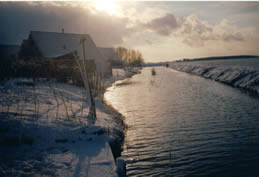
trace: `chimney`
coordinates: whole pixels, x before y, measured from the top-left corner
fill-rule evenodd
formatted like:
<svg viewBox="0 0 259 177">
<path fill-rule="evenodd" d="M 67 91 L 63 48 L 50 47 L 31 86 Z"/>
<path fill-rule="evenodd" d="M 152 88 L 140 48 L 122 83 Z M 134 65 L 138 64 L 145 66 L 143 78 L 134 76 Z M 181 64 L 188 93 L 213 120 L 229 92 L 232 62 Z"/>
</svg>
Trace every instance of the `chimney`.
<svg viewBox="0 0 259 177">
<path fill-rule="evenodd" d="M 64 28 L 62 28 L 62 33 L 64 33 Z"/>
</svg>

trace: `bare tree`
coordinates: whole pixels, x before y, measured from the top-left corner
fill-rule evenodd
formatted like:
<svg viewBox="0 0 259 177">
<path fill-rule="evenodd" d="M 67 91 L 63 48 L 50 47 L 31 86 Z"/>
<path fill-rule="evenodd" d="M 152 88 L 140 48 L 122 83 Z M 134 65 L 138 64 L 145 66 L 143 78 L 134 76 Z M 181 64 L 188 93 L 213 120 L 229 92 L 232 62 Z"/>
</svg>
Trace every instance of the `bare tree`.
<svg viewBox="0 0 259 177">
<path fill-rule="evenodd" d="M 122 61 L 124 65 L 129 66 L 136 66 L 140 65 L 144 63 L 144 59 L 143 56 L 140 51 L 132 49 L 128 49 L 123 47 L 117 47 L 115 50 L 115 51 Z"/>
</svg>

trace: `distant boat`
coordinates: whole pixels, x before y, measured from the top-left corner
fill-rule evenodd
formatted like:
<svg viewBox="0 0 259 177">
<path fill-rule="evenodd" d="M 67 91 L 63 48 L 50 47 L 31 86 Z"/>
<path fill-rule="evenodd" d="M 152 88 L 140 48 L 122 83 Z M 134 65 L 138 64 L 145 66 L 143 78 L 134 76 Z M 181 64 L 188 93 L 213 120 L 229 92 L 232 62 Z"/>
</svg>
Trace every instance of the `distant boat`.
<svg viewBox="0 0 259 177">
<path fill-rule="evenodd" d="M 153 76 L 156 75 L 156 72 L 154 68 L 152 68 L 151 71 L 151 73 Z"/>
</svg>

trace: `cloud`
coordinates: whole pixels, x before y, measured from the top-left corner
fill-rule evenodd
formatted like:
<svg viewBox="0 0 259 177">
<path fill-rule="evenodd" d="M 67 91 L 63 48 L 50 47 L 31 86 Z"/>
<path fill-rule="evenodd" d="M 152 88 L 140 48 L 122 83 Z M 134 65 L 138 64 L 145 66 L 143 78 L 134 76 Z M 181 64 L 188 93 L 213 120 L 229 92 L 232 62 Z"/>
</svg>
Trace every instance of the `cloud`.
<svg viewBox="0 0 259 177">
<path fill-rule="evenodd" d="M 180 37 L 184 43 L 191 46 L 196 47 L 204 46 L 206 44 L 213 41 L 214 42 L 240 42 L 245 41 L 245 36 L 242 31 L 235 26 L 235 24 L 229 22 L 228 20 L 224 19 L 218 24 L 212 25 L 207 21 L 199 19 L 198 17 L 194 15 L 190 15 L 182 20 L 181 26 L 178 31 L 174 34 L 176 37 Z"/>
<path fill-rule="evenodd" d="M 212 26 L 207 23 L 209 22 L 199 20 L 195 15 L 191 15 L 184 19 L 184 20 L 181 26 L 182 26 L 183 30 L 183 33 L 188 33 L 188 34 L 192 33 L 196 33 L 200 35 L 208 33 L 213 31 L 213 27 Z"/>
<path fill-rule="evenodd" d="M 33 30 L 48 31 L 59 32 L 63 27 L 67 33 L 89 33 L 98 46 L 111 46 L 119 44 L 122 42 L 125 36 L 130 36 L 133 31 L 129 28 L 127 26 L 129 19 L 125 17 L 119 17 L 111 16 L 104 12 L 94 13 L 88 8 L 87 3 L 65 3 L 67 2 L 53 3 L 46 2 L 42 3 L 38 2 L 31 3 L 23 2 L 24 3 L 18 2 L 13 3 L 7 2 L 0 2 L 0 22 L 1 26 L 0 31 L 0 43 L 11 44 L 20 44 L 22 40 L 28 37 L 29 31 Z"/>
<path fill-rule="evenodd" d="M 222 37 L 224 41 L 244 41 L 245 40 L 242 34 L 243 33 L 237 32 L 233 34 L 225 34 L 227 33 L 223 34 L 223 36 Z"/>
<path fill-rule="evenodd" d="M 143 28 L 151 30 L 159 34 L 164 36 L 168 36 L 179 27 L 179 26 L 176 19 L 174 15 L 170 13 L 168 13 L 163 16 L 158 18 L 155 18 L 150 21 L 150 22 L 142 24 L 141 25 Z"/>
<path fill-rule="evenodd" d="M 234 24 L 229 22 L 228 20 L 224 19 L 218 24 L 212 25 L 207 21 L 199 19 L 196 15 L 190 15 L 184 18 L 177 18 L 171 13 L 164 14 L 165 15 L 151 19 L 149 22 L 143 23 L 139 23 L 138 30 L 146 30 L 151 31 L 161 36 L 170 37 L 174 37 L 181 38 L 183 43 L 193 47 L 200 47 L 211 41 L 238 42 L 246 41 L 244 35 Z"/>
<path fill-rule="evenodd" d="M 209 4 L 205 3 L 191 4 L 187 7 L 185 3 L 159 2 L 130 2 L 120 1 L 120 10 L 119 15 L 111 15 L 102 11 L 97 11 L 89 7 L 88 2 L 0 2 L 0 43 L 11 44 L 20 44 L 23 39 L 27 38 L 30 30 L 51 31 L 59 32 L 63 27 L 67 33 L 89 33 L 97 45 L 102 46 L 115 46 L 122 45 L 126 47 L 135 48 L 139 50 L 149 58 L 168 58 L 171 56 L 185 57 L 209 55 L 227 55 L 226 50 L 230 51 L 234 54 L 245 53 L 258 54 L 258 43 L 259 39 L 258 34 L 258 2 L 256 8 L 248 3 L 244 14 L 243 6 L 236 4 L 228 3 L 239 8 L 237 8 L 220 5 L 216 3 Z M 200 5 L 204 7 L 202 11 Z M 223 14 L 222 8 L 225 9 Z M 252 7 L 253 11 L 249 11 Z"/>
<path fill-rule="evenodd" d="M 152 45 L 153 44 L 151 40 L 146 39 L 145 41 L 148 45 Z"/>
</svg>

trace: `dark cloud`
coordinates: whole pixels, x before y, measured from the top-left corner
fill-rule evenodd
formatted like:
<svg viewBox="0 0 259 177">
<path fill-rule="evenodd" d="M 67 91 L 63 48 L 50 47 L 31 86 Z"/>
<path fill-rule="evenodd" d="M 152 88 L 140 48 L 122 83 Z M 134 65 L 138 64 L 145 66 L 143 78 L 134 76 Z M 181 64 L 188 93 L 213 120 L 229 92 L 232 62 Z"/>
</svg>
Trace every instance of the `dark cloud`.
<svg viewBox="0 0 259 177">
<path fill-rule="evenodd" d="M 151 19 L 149 22 L 145 23 L 139 22 L 133 23 L 133 27 L 129 28 L 127 26 L 133 22 L 124 17 L 111 16 L 106 13 L 94 13 L 87 8 L 83 7 L 88 4 L 77 2 L 73 3 L 65 2 L 54 3 L 44 2 L 36 2 L 32 3 L 24 2 L 0 2 L 0 44 L 20 44 L 23 39 L 27 38 L 29 33 L 31 30 L 44 31 L 50 31 L 59 32 L 64 27 L 65 32 L 74 33 L 89 33 L 98 46 L 109 46 L 121 44 L 124 38 L 128 38 L 133 34 L 142 31 L 149 30 L 161 36 L 173 36 L 179 38 L 186 44 L 190 46 L 199 47 L 204 45 L 210 41 L 216 41 L 231 42 L 236 41 L 240 42 L 245 41 L 245 35 L 237 30 L 231 31 L 225 30 L 230 27 L 227 22 L 224 26 L 211 25 L 206 21 L 200 19 L 194 15 L 191 15 L 181 19 L 175 17 L 173 13 L 168 13 L 160 17 Z M 147 44 L 152 45 L 152 41 L 139 38 Z"/>
<path fill-rule="evenodd" d="M 168 36 L 179 27 L 179 26 L 176 19 L 174 15 L 170 13 L 165 14 L 167 15 L 157 18 L 156 18 L 147 23 L 141 25 L 145 28 L 148 29 L 149 29 L 159 34 L 164 36 Z"/>
<path fill-rule="evenodd" d="M 127 18 L 112 17 L 104 13 L 93 13 L 87 8 L 80 7 L 81 3 L 75 3 L 71 4 L 63 2 L 57 3 L 41 3 L 39 2 L 35 3 L 17 2 L 13 3 L 9 2 L 0 2 L 0 22 L 1 26 L 0 31 L 0 43 L 11 44 L 20 44 L 22 40 L 26 38 L 31 30 L 60 32 L 63 27 L 65 32 L 76 33 L 86 33 L 90 34 L 97 45 L 106 46 L 116 45 L 121 43 L 124 37 L 129 35 L 133 32 L 126 27 L 128 20 Z"/>
</svg>

